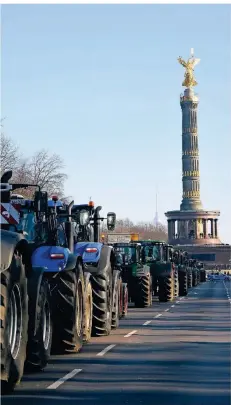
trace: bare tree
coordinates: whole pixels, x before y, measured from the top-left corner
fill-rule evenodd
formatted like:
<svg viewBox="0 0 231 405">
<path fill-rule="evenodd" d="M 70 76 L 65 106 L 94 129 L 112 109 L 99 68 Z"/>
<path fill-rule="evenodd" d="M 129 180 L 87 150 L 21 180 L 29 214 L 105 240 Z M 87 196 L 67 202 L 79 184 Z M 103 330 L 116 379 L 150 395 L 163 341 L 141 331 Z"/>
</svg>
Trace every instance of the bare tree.
<svg viewBox="0 0 231 405">
<path fill-rule="evenodd" d="M 167 241 L 167 230 L 165 226 L 161 224 L 160 224 L 156 227 L 153 223 L 139 222 L 135 225 L 130 219 L 126 218 L 124 219 L 119 219 L 116 221 L 116 225 L 114 233 L 138 233 L 140 239 L 144 239 L 161 240 Z M 104 225 L 102 231 L 106 237 L 107 233 L 107 230 L 106 225 Z"/>
<path fill-rule="evenodd" d="M 17 167 L 19 160 L 19 152 L 17 144 L 16 146 L 15 144 L 11 138 L 6 136 L 5 134 L 1 132 L 0 156 L 0 165 L 1 173 L 5 172 L 7 170 L 13 170 Z"/>
<path fill-rule="evenodd" d="M 42 150 L 36 153 L 29 159 L 21 163 L 20 167 L 16 170 L 13 177 L 13 181 L 18 183 L 22 182 L 39 185 L 43 190 L 48 192 L 49 197 L 54 194 L 57 194 L 59 198 L 64 198 L 64 183 L 68 175 L 62 172 L 64 165 L 62 159 L 59 155 L 55 154 L 50 155 L 48 151 Z M 21 192 L 26 197 L 32 197 L 34 193 L 34 188 L 29 188 L 26 190 L 17 190 L 17 192 Z"/>
</svg>

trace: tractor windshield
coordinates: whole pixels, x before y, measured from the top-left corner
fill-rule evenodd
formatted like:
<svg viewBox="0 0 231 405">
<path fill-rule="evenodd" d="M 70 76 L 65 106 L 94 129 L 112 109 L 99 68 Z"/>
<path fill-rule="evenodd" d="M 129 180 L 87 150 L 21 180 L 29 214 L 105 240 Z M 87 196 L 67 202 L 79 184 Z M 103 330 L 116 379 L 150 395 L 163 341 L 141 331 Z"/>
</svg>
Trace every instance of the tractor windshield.
<svg viewBox="0 0 231 405">
<path fill-rule="evenodd" d="M 116 253 L 117 253 L 118 259 L 121 263 L 122 264 L 126 264 L 124 265 L 135 263 L 137 262 L 136 248 L 135 247 L 127 246 L 118 246 L 115 249 Z"/>
</svg>

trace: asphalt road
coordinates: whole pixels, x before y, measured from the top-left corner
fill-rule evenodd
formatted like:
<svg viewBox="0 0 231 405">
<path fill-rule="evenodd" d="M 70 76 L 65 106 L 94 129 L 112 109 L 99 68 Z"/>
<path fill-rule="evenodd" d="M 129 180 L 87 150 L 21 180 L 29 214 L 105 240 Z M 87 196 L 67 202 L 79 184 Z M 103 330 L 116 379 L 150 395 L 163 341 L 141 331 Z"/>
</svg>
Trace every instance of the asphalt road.
<svg viewBox="0 0 231 405">
<path fill-rule="evenodd" d="M 12 405 L 16 404 L 31 405 L 65 405 L 68 401 L 73 404 L 96 405 L 210 405 L 230 405 L 230 383 L 231 379 L 230 361 L 231 357 L 230 340 L 231 283 L 219 281 L 202 283 L 198 287 L 191 289 L 188 296 L 171 303 L 160 304 L 156 301 L 150 309 L 131 309 L 127 318 L 121 321 L 120 327 L 109 336 L 104 338 L 94 338 L 79 355 L 61 356 L 53 356 L 50 364 L 43 373 L 26 375 L 15 391 L 13 395 L 2 397 L 2 405 Z"/>
</svg>

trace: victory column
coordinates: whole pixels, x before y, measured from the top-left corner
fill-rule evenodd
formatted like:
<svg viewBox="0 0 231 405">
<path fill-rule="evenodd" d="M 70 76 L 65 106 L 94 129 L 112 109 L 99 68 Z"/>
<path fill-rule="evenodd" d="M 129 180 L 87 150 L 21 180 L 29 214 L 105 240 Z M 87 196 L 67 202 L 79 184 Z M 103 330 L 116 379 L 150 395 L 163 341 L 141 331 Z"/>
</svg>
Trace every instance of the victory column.
<svg viewBox="0 0 231 405">
<path fill-rule="evenodd" d="M 192 252 L 196 253 L 204 251 L 207 257 L 211 250 L 208 246 L 224 246 L 220 241 L 218 234 L 218 223 L 219 211 L 209 211 L 203 210 L 200 195 L 199 149 L 198 138 L 197 115 L 197 109 L 199 101 L 198 95 L 194 93 L 194 88 L 197 84 L 194 75 L 194 68 L 201 60 L 194 57 L 193 49 L 191 49 L 191 57 L 186 61 L 179 56 L 178 61 L 185 69 L 184 80 L 182 84 L 186 88 L 180 98 L 180 102 L 182 113 L 182 183 L 183 189 L 182 200 L 180 210 L 166 212 L 165 214 L 168 220 L 168 242 L 173 245 L 187 245 L 192 247 Z M 210 260 L 214 261 L 219 249 L 215 252 Z M 208 249 L 201 249 L 204 247 Z"/>
</svg>

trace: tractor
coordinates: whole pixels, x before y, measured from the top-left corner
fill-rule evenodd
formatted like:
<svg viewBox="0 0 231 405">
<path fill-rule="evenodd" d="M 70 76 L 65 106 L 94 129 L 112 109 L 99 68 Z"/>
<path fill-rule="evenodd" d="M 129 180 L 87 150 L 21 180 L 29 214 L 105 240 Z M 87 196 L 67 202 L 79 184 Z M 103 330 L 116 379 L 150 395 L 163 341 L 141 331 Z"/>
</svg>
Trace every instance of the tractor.
<svg viewBox="0 0 231 405">
<path fill-rule="evenodd" d="M 137 243 L 129 242 L 131 243 L 120 242 L 122 243 L 114 243 L 113 247 L 116 253 L 117 259 L 117 263 L 120 265 L 122 278 L 123 282 L 127 284 L 128 288 L 128 298 L 130 302 L 134 302 L 135 306 L 139 308 L 148 307 L 152 305 L 152 281 L 150 272 L 150 268 L 147 264 L 141 244 Z"/>
<path fill-rule="evenodd" d="M 189 267 L 191 268 L 192 274 L 192 287 L 193 287 L 197 286 L 200 282 L 200 269 L 198 267 L 198 261 L 195 259 L 190 259 L 189 262 Z"/>
<path fill-rule="evenodd" d="M 198 267 L 200 271 L 200 282 L 206 282 L 206 271 L 204 267 L 204 264 L 202 263 L 198 263 Z"/>
<path fill-rule="evenodd" d="M 20 187 L 25 188 L 35 186 L 27 184 L 8 184 L 12 176 L 12 171 L 6 171 L 1 178 L 1 219 L 0 223 L 1 227 L 1 320 L 1 391 L 3 395 L 12 392 L 21 379 L 23 374 L 25 364 L 33 366 L 39 361 L 39 367 L 43 369 L 46 365 L 50 354 L 52 328 L 51 321 L 51 294 L 48 282 L 43 277 L 44 268 L 33 260 L 33 250 L 28 242 L 22 229 L 18 229 L 21 214 L 20 211 L 20 200 L 11 202 L 10 197 L 10 192 Z M 40 217 L 41 211 L 44 204 L 45 194 L 39 189 L 36 193 L 36 202 L 37 216 Z"/>
<path fill-rule="evenodd" d="M 160 302 L 165 302 L 173 300 L 178 294 L 179 287 L 178 282 L 178 273 L 173 262 L 173 251 L 172 247 L 163 241 L 151 240 L 139 240 L 138 243 L 140 243 L 144 249 L 145 259 L 149 266 L 152 278 L 153 288 L 153 294 L 158 296 Z"/>
<path fill-rule="evenodd" d="M 91 275 L 93 308 L 92 321 L 92 336 L 102 336 L 109 335 L 112 329 L 118 328 L 119 323 L 119 319 L 127 314 L 127 295 L 126 286 L 122 283 L 119 266 L 117 264 L 114 249 L 110 246 L 105 244 L 100 241 L 100 224 L 103 220 L 107 219 L 107 226 L 108 230 L 113 231 L 115 226 L 116 216 L 114 212 L 109 212 L 106 218 L 100 217 L 101 206 L 95 207 L 92 200 L 87 204 L 73 205 L 71 213 L 77 236 L 73 242 L 74 246 L 74 252 L 81 255 L 83 259 L 84 267 Z M 80 220 L 80 211 L 84 212 L 87 218 L 87 222 L 82 224 Z M 65 206 L 59 209 L 60 218 L 66 218 Z"/>
<path fill-rule="evenodd" d="M 174 249 L 173 254 L 173 261 L 178 271 L 179 287 L 179 296 L 186 296 L 188 293 L 188 281 L 187 264 L 188 260 L 187 253 L 177 249 Z"/>
</svg>

